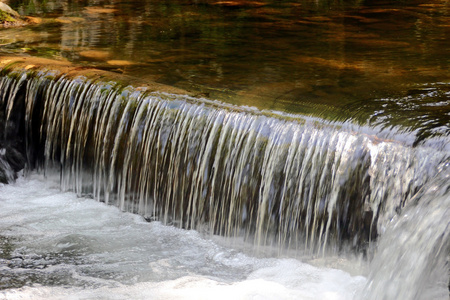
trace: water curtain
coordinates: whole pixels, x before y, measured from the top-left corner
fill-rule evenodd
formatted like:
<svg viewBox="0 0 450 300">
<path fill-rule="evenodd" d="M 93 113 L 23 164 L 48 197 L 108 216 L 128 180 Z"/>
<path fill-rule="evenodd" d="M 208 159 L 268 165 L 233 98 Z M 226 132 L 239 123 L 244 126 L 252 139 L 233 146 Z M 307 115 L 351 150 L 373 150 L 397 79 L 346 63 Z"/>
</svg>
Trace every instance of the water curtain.
<svg viewBox="0 0 450 300">
<path fill-rule="evenodd" d="M 62 189 L 89 196 L 127 211 L 140 214 L 149 220 L 157 220 L 183 228 L 203 230 L 227 236 L 242 236 L 260 245 L 271 244 L 318 253 L 330 249 L 337 252 L 344 244 L 357 248 L 365 247 L 427 182 L 431 180 L 448 155 L 444 152 L 423 146 L 411 147 L 394 141 L 380 140 L 357 131 L 346 130 L 338 124 L 331 124 L 315 119 L 230 105 L 186 96 L 152 92 L 112 82 L 60 75 L 50 71 L 23 71 L 4 70 L 0 81 L 0 110 L 5 121 L 2 129 L 4 141 L 22 140 L 28 168 L 49 172 L 60 171 Z"/>
</svg>

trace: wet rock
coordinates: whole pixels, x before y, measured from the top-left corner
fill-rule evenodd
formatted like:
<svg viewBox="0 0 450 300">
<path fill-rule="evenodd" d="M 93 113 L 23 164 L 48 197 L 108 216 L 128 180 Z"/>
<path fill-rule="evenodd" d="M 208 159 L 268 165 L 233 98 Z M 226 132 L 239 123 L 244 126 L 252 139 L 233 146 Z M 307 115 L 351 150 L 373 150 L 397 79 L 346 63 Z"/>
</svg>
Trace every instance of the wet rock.
<svg viewBox="0 0 450 300">
<path fill-rule="evenodd" d="M 17 177 L 18 172 L 24 169 L 26 165 L 26 159 L 24 154 L 20 151 L 10 146 L 5 147 L 1 144 L 5 144 L 0 140 L 0 183 L 4 183 L 4 184 L 13 182 Z"/>
<path fill-rule="evenodd" d="M 92 6 L 88 7 L 85 7 L 85 9 L 86 13 L 91 14 L 108 14 L 117 12 L 117 9 L 115 9 L 109 6 L 99 7 L 101 6 Z"/>
<path fill-rule="evenodd" d="M 112 54 L 108 51 L 96 50 L 86 50 L 84 51 L 80 51 L 79 54 L 81 56 L 92 59 L 103 60 L 108 59 L 111 55 Z"/>
<path fill-rule="evenodd" d="M 9 6 L 3 2 L 0 1 L 0 28 L 3 27 L 15 27 L 36 24 L 40 24 L 43 22 L 42 18 L 29 16 L 21 16 L 18 12 L 14 10 Z"/>
<path fill-rule="evenodd" d="M 21 25 L 24 23 L 21 19 L 19 14 L 6 4 L 2 2 L 0 2 L 0 27 L 5 27 Z"/>
<path fill-rule="evenodd" d="M 14 172 L 18 172 L 25 168 L 26 159 L 22 153 L 16 149 L 11 147 L 6 147 L 5 150 L 5 158 L 7 162 L 11 167 L 11 168 Z"/>
<path fill-rule="evenodd" d="M 14 10 L 9 6 L 6 4 L 2 2 L 0 2 L 0 10 L 12 16 L 17 18 L 20 17 L 19 13 Z"/>
<path fill-rule="evenodd" d="M 29 24 L 41 24 L 43 22 L 42 18 L 29 16 L 26 16 L 25 19 Z"/>
<path fill-rule="evenodd" d="M 4 149 L 0 149 L 0 183 L 6 184 L 11 182 L 15 180 L 15 175 L 11 167 L 8 163 L 5 158 L 5 149 L 3 148 Z"/>
<path fill-rule="evenodd" d="M 133 62 L 125 60 L 108 60 L 107 63 L 111 65 L 122 66 L 126 66 L 133 65 Z"/>
</svg>

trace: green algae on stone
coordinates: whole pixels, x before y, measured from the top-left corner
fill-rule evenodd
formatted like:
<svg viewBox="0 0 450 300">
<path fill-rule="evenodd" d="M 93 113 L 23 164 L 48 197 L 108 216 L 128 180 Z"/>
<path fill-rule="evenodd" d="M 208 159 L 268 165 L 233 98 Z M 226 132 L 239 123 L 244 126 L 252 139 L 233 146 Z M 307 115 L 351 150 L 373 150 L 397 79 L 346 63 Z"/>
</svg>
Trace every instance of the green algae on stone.
<svg viewBox="0 0 450 300">
<path fill-rule="evenodd" d="M 22 20 L 20 15 L 14 10 L 6 4 L 2 2 L 0 2 L 0 27 L 20 26 L 24 24 L 24 21 Z"/>
<path fill-rule="evenodd" d="M 0 24 L 2 24 L 6 22 L 14 22 L 17 20 L 11 16 L 11 15 L 6 12 L 2 10 L 0 10 Z"/>
</svg>

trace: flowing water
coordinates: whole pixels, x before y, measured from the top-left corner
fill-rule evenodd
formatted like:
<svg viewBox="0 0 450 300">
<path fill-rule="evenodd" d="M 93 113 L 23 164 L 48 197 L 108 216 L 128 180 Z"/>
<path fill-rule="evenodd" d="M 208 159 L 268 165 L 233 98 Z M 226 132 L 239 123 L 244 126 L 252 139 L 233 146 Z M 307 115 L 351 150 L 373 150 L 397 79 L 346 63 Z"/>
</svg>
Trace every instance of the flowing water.
<svg viewBox="0 0 450 300">
<path fill-rule="evenodd" d="M 38 176 L 33 176 L 26 180 L 21 179 L 15 184 L 2 187 L 2 205 L 0 226 L 2 233 L 2 253 L 0 263 L 2 276 L 0 298 L 13 299 L 208 299 L 212 297 L 216 299 L 350 299 L 357 289 L 364 285 L 365 279 L 337 269 L 317 267 L 292 259 L 257 258 L 221 245 L 217 242 L 204 238 L 196 232 L 176 229 L 156 222 L 149 223 L 138 216 L 121 212 L 116 208 L 68 193 L 60 192 L 58 183 Z"/>
<path fill-rule="evenodd" d="M 440 284 L 442 288 L 449 284 L 445 274 L 448 276 L 448 256 L 450 252 L 449 234 L 450 204 L 449 189 L 450 175 L 447 164 L 439 172 L 432 182 L 417 195 L 413 205 L 407 208 L 403 214 L 394 218 L 390 229 L 381 239 L 378 252 L 372 263 L 369 278 L 370 283 L 360 298 L 365 299 L 391 299 L 444 298 L 448 297 L 448 292 L 440 291 L 435 289 L 436 284 Z M 391 262 L 394 267 L 386 267 L 386 262 Z"/>
<path fill-rule="evenodd" d="M 170 3 L 155 1 L 8 1 L 19 12 L 34 15 L 34 26 L 1 30 L 1 55 L 45 57 L 65 61 L 77 68 L 92 67 L 186 89 L 187 95 L 125 84 L 109 75 L 95 77 L 23 65 L 4 65 L 0 79 L 0 181 L 11 183 L 0 187 L 0 297 L 7 299 L 207 299 L 213 298 L 262 299 L 449 299 L 449 127 L 450 112 L 449 43 L 449 10 L 447 1 L 396 3 L 305 1 L 174 1 Z M 23 152 L 27 167 L 17 175 L 18 165 L 16 152 Z"/>
<path fill-rule="evenodd" d="M 158 222 L 179 228 L 177 237 L 195 235 L 199 243 L 208 243 L 215 250 L 218 246 L 206 238 L 215 234 L 263 249 L 269 246 L 274 254 L 306 259 L 363 253 L 370 258 L 375 247 L 369 245 L 378 234 L 389 239 L 394 218 L 408 207 L 430 202 L 432 214 L 425 213 L 425 230 L 437 230 L 430 238 L 408 238 L 414 246 L 444 243 L 418 255 L 426 255 L 424 266 L 415 264 L 415 268 L 437 267 L 402 279 L 412 287 L 392 293 L 398 295 L 430 296 L 422 286 L 413 285 L 426 273 L 440 279 L 432 285 L 433 297 L 447 295 L 445 274 L 448 269 L 446 251 L 432 251 L 446 246 L 448 229 L 448 149 L 440 143 L 413 147 L 395 140 L 381 140 L 362 127 L 357 128 L 339 123 L 323 123 L 318 119 L 236 106 L 209 100 L 119 86 L 81 77 L 54 76 L 54 72 L 31 72 L 6 68 L 0 82 L 2 106 L 6 117 L 4 131 L 6 141 L 24 136 L 28 165 L 48 175 L 59 174 L 60 190 L 73 192 L 70 199 L 89 197 L 142 216 L 151 223 L 144 225 L 142 219 L 137 219 L 143 228 L 165 228 Z M 45 298 L 51 293 L 66 293 L 65 288 L 83 286 L 77 297 L 101 297 L 114 291 L 117 284 L 126 286 L 118 288 L 119 297 L 150 297 L 139 293 L 143 283 L 146 291 L 165 294 L 174 280 L 186 280 L 190 290 L 192 281 L 166 265 L 169 278 L 162 280 L 147 261 L 155 255 L 164 260 L 175 255 L 180 268 L 192 275 L 201 277 L 191 292 L 196 295 L 205 289 L 204 282 L 216 292 L 217 285 L 225 284 L 227 291 L 245 298 L 254 293 L 252 279 L 281 283 L 282 287 L 270 288 L 272 294 L 261 291 L 263 297 L 307 298 L 312 297 L 347 299 L 360 294 L 365 279 L 344 273 L 345 289 L 331 290 L 323 286 L 341 286 L 333 270 L 301 265 L 301 261 L 259 259 L 222 247 L 205 261 L 205 255 L 194 242 L 186 241 L 187 249 L 182 250 L 173 239 L 162 234 L 173 254 L 146 247 L 134 257 L 139 238 L 134 236 L 131 241 L 119 241 L 106 250 L 103 245 L 108 231 L 105 226 L 93 236 L 80 233 L 74 222 L 89 232 L 100 225 L 94 225 L 70 211 L 71 222 L 63 220 L 65 194 L 43 188 L 44 198 L 31 196 L 39 191 L 34 188 L 28 191 L 27 185 L 42 187 L 36 181 L 21 179 L 22 184 L 2 187 L 6 221 L 3 245 L 6 297 L 25 296 L 37 289 Z M 61 204 L 55 210 L 57 222 L 69 223 L 68 228 L 55 238 L 47 229 L 48 209 L 47 196 Z M 21 213 L 25 221 L 10 216 L 20 198 L 24 201 L 37 201 L 36 206 L 20 205 L 32 214 Z M 391 298 L 390 294 L 378 296 L 371 290 L 374 284 L 382 285 L 381 271 L 369 278 L 366 292 L 378 299 Z M 37 234 L 49 245 L 28 235 L 28 218 L 36 218 Z M 224 250 L 232 261 L 238 260 L 234 255 L 246 257 L 237 267 L 228 262 L 214 261 Z M 139 265 L 143 274 L 130 281 L 129 265 Z M 123 226 L 112 223 L 112 241 L 125 234 L 116 232 Z M 411 258 L 393 270 L 409 268 L 416 256 L 414 251 Z M 81 214 L 98 221 L 89 208 L 77 208 Z M 378 257 L 385 265 L 384 252 L 375 249 L 374 265 Z M 64 286 L 64 290 L 35 287 L 41 283 L 45 286 Z M 151 234 L 143 234 L 145 242 L 155 246 Z M 303 284 L 309 281 L 308 268 L 314 268 L 313 283 Z M 353 258 L 353 270 L 358 265 L 357 275 L 365 269 Z M 190 297 L 191 293 L 183 289 L 177 297 Z M 90 258 L 100 253 L 107 252 L 92 264 Z M 33 289 L 9 289 L 31 284 Z M 436 221 L 442 228 L 429 225 L 429 221 Z M 276 264 L 266 269 L 267 260 Z M 184 251 L 198 257 L 183 256 Z M 287 272 L 284 265 L 295 266 Z M 128 291 L 136 283 L 139 288 Z M 402 241 L 395 233 L 394 240 Z M 156 248 L 164 247 L 157 241 Z M 59 230 L 60 225 L 50 224 Z M 104 209 L 101 204 L 91 204 Z"/>
</svg>

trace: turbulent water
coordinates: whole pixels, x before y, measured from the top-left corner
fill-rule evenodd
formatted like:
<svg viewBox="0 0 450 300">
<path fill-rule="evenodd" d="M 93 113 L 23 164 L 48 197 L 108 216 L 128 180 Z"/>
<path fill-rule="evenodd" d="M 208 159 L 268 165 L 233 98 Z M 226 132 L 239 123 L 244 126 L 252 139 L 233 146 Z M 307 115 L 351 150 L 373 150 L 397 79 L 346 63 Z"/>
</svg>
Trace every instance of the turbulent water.
<svg viewBox="0 0 450 300">
<path fill-rule="evenodd" d="M 364 277 L 351 275 L 347 272 L 332 268 L 316 267 L 293 259 L 258 258 L 224 246 L 222 240 L 215 241 L 201 236 L 198 232 L 182 230 L 156 222 L 146 222 L 142 217 L 122 212 L 116 208 L 66 192 L 60 192 L 58 180 L 34 175 L 27 179 L 20 178 L 16 184 L 0 186 L 0 250 L 0 289 L 0 299 L 212 299 L 322 299 L 351 299 L 365 284 Z M 341 259 L 340 266 L 346 266 L 352 273 L 360 271 L 360 264 Z"/>
<path fill-rule="evenodd" d="M 45 174 L 59 174 L 59 186 L 63 192 L 45 186 L 41 178 L 19 179 L 19 183 L 1 187 L 2 284 L 6 298 L 39 296 L 103 298 L 112 293 L 118 298 L 185 298 L 218 294 L 225 297 L 251 298 L 340 299 L 443 299 L 447 296 L 448 270 L 448 144 L 432 141 L 412 147 L 407 135 L 391 133 L 391 139 L 379 139 L 370 129 L 271 111 L 264 111 L 180 95 L 147 92 L 143 89 L 79 77 L 74 78 L 47 71 L 32 72 L 5 70 L 0 82 L 0 105 L 4 119 L 3 137 L 6 144 L 15 141 L 24 143 L 28 170 L 36 169 Z M 207 239 L 219 235 L 261 249 L 274 247 L 276 253 L 310 258 L 363 253 L 368 258 L 375 256 L 367 278 L 351 276 L 343 271 L 312 266 L 293 259 L 256 258 L 217 244 Z M 356 259 L 346 264 L 353 274 L 366 275 Z M 0 158 L 4 165 L 10 150 L 5 147 Z M 439 279 L 424 284 L 423 276 Z M 116 207 L 111 207 L 84 197 L 92 198 Z M 118 209 L 140 215 L 120 214 Z M 396 221 L 399 215 L 407 221 Z"/>
<path fill-rule="evenodd" d="M 450 165 L 446 164 L 442 166 L 435 178 L 417 194 L 411 203 L 400 216 L 396 216 L 391 222 L 389 228 L 383 235 L 378 246 L 378 251 L 372 263 L 369 277 L 369 281 L 363 294 L 357 296 L 363 299 L 444 299 L 449 296 L 449 263 L 450 243 L 449 235 L 450 205 L 450 173 L 448 169 Z"/>
</svg>

